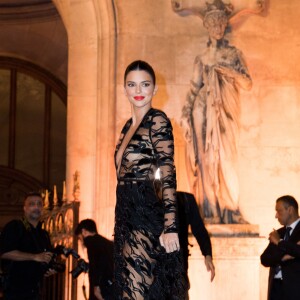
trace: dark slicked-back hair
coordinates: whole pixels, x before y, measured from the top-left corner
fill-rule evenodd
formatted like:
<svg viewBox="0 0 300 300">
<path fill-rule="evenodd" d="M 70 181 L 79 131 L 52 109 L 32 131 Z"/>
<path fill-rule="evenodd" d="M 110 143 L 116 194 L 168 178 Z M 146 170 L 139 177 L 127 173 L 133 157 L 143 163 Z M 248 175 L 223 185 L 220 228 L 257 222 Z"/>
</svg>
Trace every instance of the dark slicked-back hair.
<svg viewBox="0 0 300 300">
<path fill-rule="evenodd" d="M 298 204 L 296 200 L 293 196 L 287 195 L 286 195 L 279 197 L 276 201 L 276 203 L 281 202 L 283 202 L 285 206 L 290 207 L 288 206 L 292 206 L 295 210 L 297 213 L 298 211 Z"/>
<path fill-rule="evenodd" d="M 34 191 L 33 192 L 29 192 L 25 194 L 23 202 L 24 204 L 25 202 L 26 201 L 28 197 L 32 197 L 32 196 L 43 198 L 40 192 Z"/>
<path fill-rule="evenodd" d="M 75 230 L 75 235 L 77 235 L 81 234 L 82 230 L 82 229 L 86 229 L 88 231 L 92 233 L 97 233 L 97 227 L 95 221 L 91 219 L 83 219 L 78 225 Z"/>
<path fill-rule="evenodd" d="M 138 70 L 147 72 L 151 77 L 154 85 L 156 84 L 156 78 L 155 73 L 151 65 L 144 61 L 140 60 L 136 60 L 127 66 L 127 67 L 124 74 L 124 84 L 125 84 L 128 73 L 132 71 L 136 71 Z"/>
</svg>

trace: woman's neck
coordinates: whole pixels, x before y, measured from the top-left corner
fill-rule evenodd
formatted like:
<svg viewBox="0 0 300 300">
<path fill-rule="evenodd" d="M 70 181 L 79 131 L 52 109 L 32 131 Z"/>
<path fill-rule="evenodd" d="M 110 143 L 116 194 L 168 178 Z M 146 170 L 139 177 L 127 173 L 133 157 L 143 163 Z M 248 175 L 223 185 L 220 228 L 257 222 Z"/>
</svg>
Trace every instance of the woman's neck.
<svg viewBox="0 0 300 300">
<path fill-rule="evenodd" d="M 149 110 L 151 107 L 151 105 L 146 105 L 142 107 L 137 107 L 132 105 L 131 107 L 132 119 L 132 124 L 134 125 L 140 122 Z"/>
</svg>

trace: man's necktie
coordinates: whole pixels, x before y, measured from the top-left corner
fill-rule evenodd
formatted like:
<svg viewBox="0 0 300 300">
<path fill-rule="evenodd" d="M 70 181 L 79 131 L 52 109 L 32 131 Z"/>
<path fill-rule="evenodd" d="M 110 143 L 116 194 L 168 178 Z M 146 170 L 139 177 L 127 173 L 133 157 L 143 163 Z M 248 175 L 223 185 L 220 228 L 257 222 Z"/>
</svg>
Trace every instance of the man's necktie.
<svg viewBox="0 0 300 300">
<path fill-rule="evenodd" d="M 290 237 L 290 232 L 292 228 L 290 227 L 286 227 L 286 231 L 284 236 L 284 240 L 287 241 Z"/>
<path fill-rule="evenodd" d="M 290 227 L 286 227 L 286 230 L 283 240 L 286 241 L 290 238 L 290 232 L 292 228 Z M 279 265 L 278 264 L 275 268 L 275 274 L 276 274 L 281 270 L 281 266 Z"/>
</svg>

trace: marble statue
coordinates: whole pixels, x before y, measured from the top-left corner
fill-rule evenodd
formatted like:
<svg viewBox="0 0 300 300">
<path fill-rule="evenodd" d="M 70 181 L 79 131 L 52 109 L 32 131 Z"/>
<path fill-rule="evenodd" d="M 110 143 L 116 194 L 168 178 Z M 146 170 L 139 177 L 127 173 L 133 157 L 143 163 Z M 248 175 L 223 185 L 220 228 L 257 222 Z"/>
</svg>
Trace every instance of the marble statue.
<svg viewBox="0 0 300 300">
<path fill-rule="evenodd" d="M 192 182 L 193 191 L 201 206 L 203 215 L 207 223 L 246 223 L 239 210 L 239 184 L 236 167 L 237 163 L 237 147 L 239 128 L 239 110 L 240 104 L 239 89 L 250 90 L 252 86 L 252 81 L 242 54 L 240 50 L 230 44 L 224 37 L 233 8 L 232 3 L 225 3 L 219 0 L 205 1 L 205 6 L 197 10 L 197 14 L 202 16 L 204 26 L 207 30 L 209 37 L 206 49 L 194 59 L 194 69 L 190 86 L 182 112 L 181 124 L 187 144 L 187 164 L 192 174 Z M 179 6 L 177 1 L 177 11 Z M 175 1 L 173 1 L 173 9 Z"/>
</svg>

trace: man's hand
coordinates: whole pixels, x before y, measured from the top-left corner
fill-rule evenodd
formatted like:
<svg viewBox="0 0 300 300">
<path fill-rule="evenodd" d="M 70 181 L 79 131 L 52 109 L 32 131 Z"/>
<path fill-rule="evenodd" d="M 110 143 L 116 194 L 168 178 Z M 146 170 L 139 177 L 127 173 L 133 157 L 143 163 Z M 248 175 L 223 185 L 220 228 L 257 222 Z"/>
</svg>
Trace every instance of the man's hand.
<svg viewBox="0 0 300 300">
<path fill-rule="evenodd" d="M 205 256 L 205 262 L 204 260 L 206 267 L 207 271 L 210 272 L 211 272 L 211 282 L 212 282 L 215 276 L 215 269 L 214 265 L 212 261 L 212 257 L 210 255 L 206 255 L 208 256 Z"/>
<path fill-rule="evenodd" d="M 48 277 L 57 273 L 54 269 L 48 269 L 44 275 L 46 277 Z"/>
<path fill-rule="evenodd" d="M 269 241 L 274 244 L 277 245 L 278 245 L 278 244 L 280 240 L 280 236 L 278 232 L 274 229 L 269 235 Z"/>
<path fill-rule="evenodd" d="M 283 261 L 292 260 L 290 259 L 294 259 L 296 258 L 292 256 L 287 254 L 283 256 L 281 260 Z M 300 245 L 300 241 L 299 242 L 298 240 L 297 245 Z"/>
<path fill-rule="evenodd" d="M 171 253 L 172 252 L 177 251 L 180 249 L 179 242 L 178 234 L 176 233 L 162 233 L 159 239 L 161 246 L 165 248 L 167 253 Z"/>
<path fill-rule="evenodd" d="M 7 259 L 15 261 L 33 261 L 45 263 L 49 263 L 53 255 L 53 253 L 49 252 L 42 252 L 37 254 L 24 252 L 17 250 L 13 250 L 2 254 L 1 257 L 3 259 Z"/>
<path fill-rule="evenodd" d="M 95 286 L 94 289 L 94 296 L 99 300 L 106 300 L 102 297 L 100 287 L 99 286 Z"/>
<path fill-rule="evenodd" d="M 34 254 L 34 259 L 32 260 L 39 262 L 46 263 L 48 264 L 50 262 L 53 255 L 53 253 L 49 252 L 40 252 L 42 253 Z"/>
<path fill-rule="evenodd" d="M 296 258 L 290 255 L 287 254 L 283 256 L 281 260 L 281 261 L 285 261 L 290 260 Z"/>
</svg>

